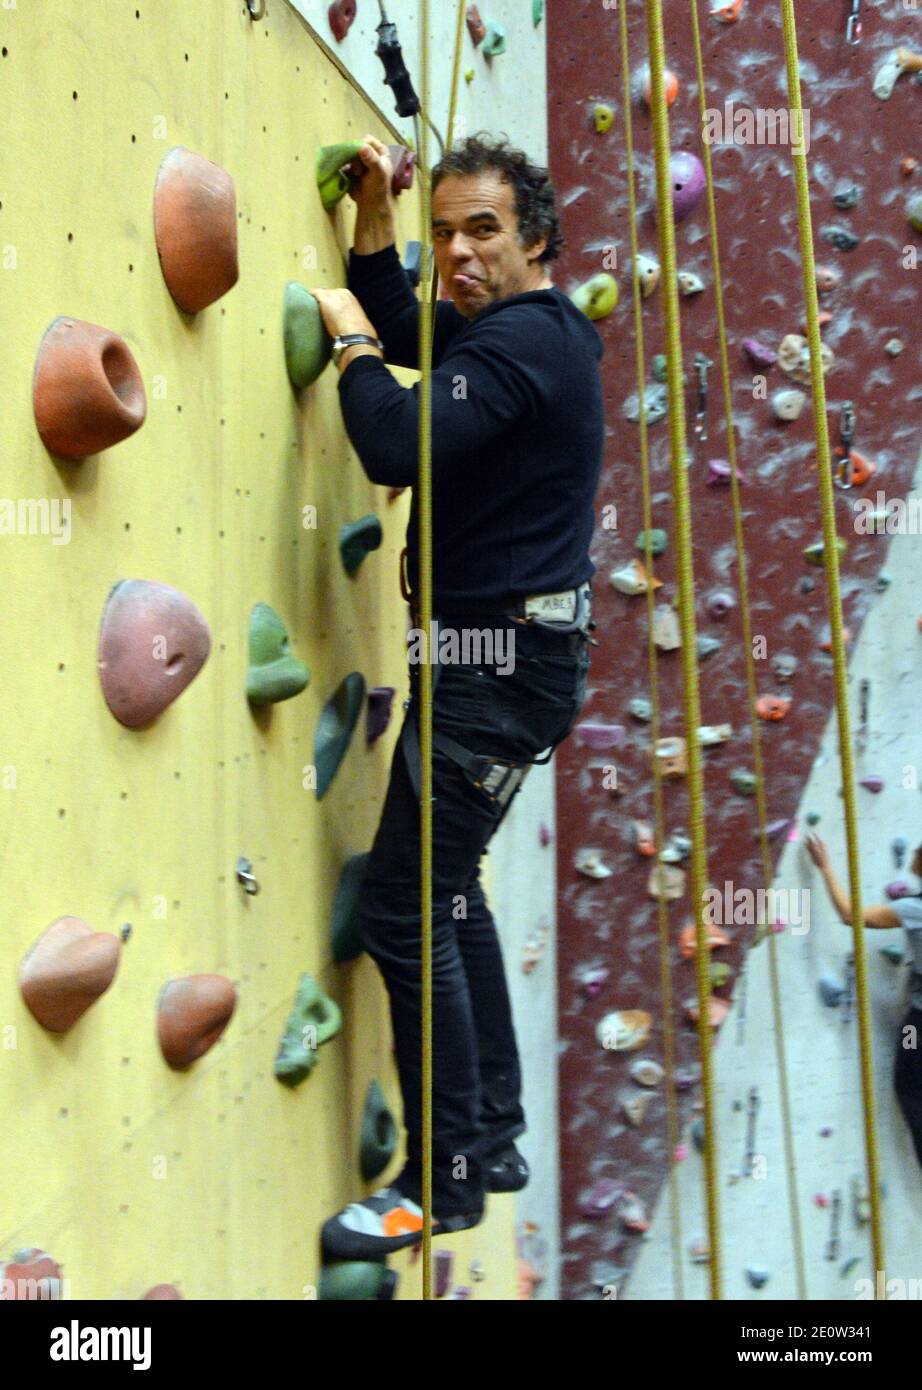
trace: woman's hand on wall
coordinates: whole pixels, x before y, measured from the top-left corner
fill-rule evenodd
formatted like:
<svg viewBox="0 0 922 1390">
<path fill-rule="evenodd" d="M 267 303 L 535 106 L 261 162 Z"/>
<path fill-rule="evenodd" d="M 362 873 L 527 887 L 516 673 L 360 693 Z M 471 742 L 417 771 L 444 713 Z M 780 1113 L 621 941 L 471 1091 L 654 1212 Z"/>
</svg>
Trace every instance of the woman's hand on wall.
<svg viewBox="0 0 922 1390">
<path fill-rule="evenodd" d="M 804 843 L 810 858 L 814 864 L 823 869 L 829 865 L 829 856 L 826 844 L 815 832 L 811 832 L 806 838 Z"/>
</svg>

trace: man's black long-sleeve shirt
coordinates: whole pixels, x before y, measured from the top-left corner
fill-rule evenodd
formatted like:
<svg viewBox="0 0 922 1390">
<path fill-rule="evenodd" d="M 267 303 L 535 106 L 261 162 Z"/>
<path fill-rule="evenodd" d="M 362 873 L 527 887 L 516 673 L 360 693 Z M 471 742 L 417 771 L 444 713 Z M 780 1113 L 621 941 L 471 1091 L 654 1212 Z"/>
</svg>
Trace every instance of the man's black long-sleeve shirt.
<svg viewBox="0 0 922 1390">
<path fill-rule="evenodd" d="M 433 342 L 432 429 L 433 598 L 435 608 L 476 609 L 478 601 L 493 603 L 532 594 L 569 590 L 596 573 L 588 552 L 594 529 L 594 500 L 602 464 L 604 425 L 599 359 L 603 350 L 595 326 L 557 287 L 529 292 L 494 302 L 469 321 L 447 301 L 438 302 Z M 367 355 L 355 358 L 340 376 L 339 392 L 346 429 L 371 482 L 391 486 L 415 486 L 418 466 L 418 386 L 403 388 L 380 359 Z M 418 306 L 393 245 L 375 253 L 350 256 L 348 284 L 378 332 L 388 363 L 418 367 Z M 411 591 L 418 590 L 417 494 L 414 490 L 407 536 L 407 569 Z"/>
</svg>

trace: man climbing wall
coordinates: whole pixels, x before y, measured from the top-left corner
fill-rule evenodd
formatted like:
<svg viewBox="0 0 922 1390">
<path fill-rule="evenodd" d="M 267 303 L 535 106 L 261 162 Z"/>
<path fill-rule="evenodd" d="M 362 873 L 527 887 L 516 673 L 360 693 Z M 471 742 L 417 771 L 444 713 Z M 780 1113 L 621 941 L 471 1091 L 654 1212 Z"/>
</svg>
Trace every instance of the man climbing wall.
<svg viewBox="0 0 922 1390">
<path fill-rule="evenodd" d="M 591 323 L 551 281 L 547 271 L 563 245 L 548 173 L 502 142 L 475 135 L 445 154 L 432 173 L 432 237 L 437 268 L 451 301 L 438 303 L 433 343 L 432 407 L 433 612 L 440 632 L 433 667 L 433 1235 L 474 1226 L 482 1219 L 485 1192 L 519 1190 L 529 1172 L 513 1141 L 525 1130 L 519 1062 L 498 936 L 479 881 L 480 858 L 532 763 L 546 761 L 572 729 L 584 700 L 590 660 L 591 542 L 604 432 L 599 339 Z M 332 1258 L 371 1259 L 417 1241 L 421 1227 L 421 971 L 418 702 L 417 664 L 410 650 L 411 698 L 392 763 L 387 797 L 363 884 L 360 919 L 363 939 L 387 984 L 407 1134 L 407 1164 L 391 1185 L 332 1217 L 323 1227 L 323 1252 Z M 315 290 L 334 348 L 344 422 L 367 475 L 376 484 L 413 487 L 418 469 L 418 387 L 401 388 L 384 364 L 418 367 L 418 306 L 396 252 L 390 162 L 385 144 L 367 135 L 361 156 L 366 171 L 351 190 L 358 210 L 347 290 Z M 414 492 L 407 535 L 407 571 L 414 610 L 418 583 L 417 496 Z"/>
</svg>

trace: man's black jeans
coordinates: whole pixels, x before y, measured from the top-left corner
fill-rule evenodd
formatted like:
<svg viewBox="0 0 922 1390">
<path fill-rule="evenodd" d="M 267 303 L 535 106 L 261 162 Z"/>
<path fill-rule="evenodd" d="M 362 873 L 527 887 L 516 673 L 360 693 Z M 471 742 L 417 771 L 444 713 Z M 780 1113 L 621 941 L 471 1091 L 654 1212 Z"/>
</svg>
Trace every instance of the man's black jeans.
<svg viewBox="0 0 922 1390">
<path fill-rule="evenodd" d="M 484 1200 L 483 1160 L 524 1131 L 520 1068 L 500 945 L 495 924 L 479 881 L 481 856 L 516 795 L 500 810 L 451 758 L 433 749 L 433 1209 L 436 1217 L 479 1210 Z M 441 665 L 433 699 L 433 726 L 472 752 L 525 764 L 563 740 L 575 723 L 585 698 L 591 648 L 586 637 L 519 625 L 504 617 L 453 616 L 439 618 L 439 631 L 473 629 L 515 636 L 503 653 L 497 645 L 493 661 Z M 387 986 L 407 1134 L 407 1164 L 395 1183 L 410 1200 L 421 1200 L 421 970 L 419 806 L 401 744 L 397 742 L 379 828 L 368 861 L 361 897 L 360 927 L 365 946 L 380 968 Z M 410 665 L 411 705 L 404 718 L 415 717 L 417 666 Z M 514 651 L 513 671 L 499 674 Z"/>
</svg>

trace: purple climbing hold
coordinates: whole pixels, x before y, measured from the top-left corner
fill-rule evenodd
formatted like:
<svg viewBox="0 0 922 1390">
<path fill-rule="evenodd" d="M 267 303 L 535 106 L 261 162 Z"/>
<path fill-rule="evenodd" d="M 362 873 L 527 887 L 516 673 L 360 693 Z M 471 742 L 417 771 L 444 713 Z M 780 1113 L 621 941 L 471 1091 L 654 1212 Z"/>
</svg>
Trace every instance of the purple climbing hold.
<svg viewBox="0 0 922 1390">
<path fill-rule="evenodd" d="M 912 892 L 911 886 L 904 880 L 897 880 L 889 883 L 886 887 L 886 897 L 892 901 L 898 900 L 911 894 Z"/>
<path fill-rule="evenodd" d="M 596 1219 L 606 1215 L 618 1200 L 626 1194 L 626 1187 L 612 1178 L 603 1177 L 597 1180 L 580 1203 L 580 1208 L 584 1216 Z"/>
<path fill-rule="evenodd" d="M 880 792 L 884 789 L 885 783 L 883 778 L 878 775 L 870 775 L 860 779 L 860 785 L 875 794 Z"/>
<path fill-rule="evenodd" d="M 584 722 L 577 725 L 574 731 L 579 742 L 596 751 L 623 746 L 625 739 L 625 730 L 623 726 L 619 725 L 594 722 Z"/>
<path fill-rule="evenodd" d="M 677 151 L 671 155 L 669 167 L 674 216 L 676 221 L 682 220 L 694 211 L 701 199 L 706 187 L 706 179 L 704 167 L 700 159 L 692 153 L 684 151 Z"/>
<path fill-rule="evenodd" d="M 777 363 L 777 353 L 754 338 L 747 338 L 742 341 L 742 349 L 753 365 L 764 368 L 769 368 Z"/>
<path fill-rule="evenodd" d="M 727 484 L 731 481 L 731 464 L 725 459 L 710 459 L 708 463 L 708 485 Z M 738 482 L 746 482 L 745 476 L 739 468 L 736 468 L 736 475 Z"/>
<path fill-rule="evenodd" d="M 735 598 L 728 591 L 717 591 L 708 598 L 707 605 L 709 614 L 715 618 L 724 617 L 735 605 Z"/>
<path fill-rule="evenodd" d="M 395 693 L 395 688 L 384 686 L 370 688 L 368 692 L 368 701 L 366 719 L 366 740 L 369 745 L 375 742 L 386 730 L 390 722 L 392 701 Z"/>
<path fill-rule="evenodd" d="M 546 847 L 551 843 L 552 835 L 548 826 L 542 822 L 539 828 L 539 841 L 542 847 Z"/>
<path fill-rule="evenodd" d="M 584 971 L 581 978 L 583 990 L 588 998 L 593 998 L 598 995 L 609 976 L 609 970 L 605 967 L 599 967 Z"/>
</svg>

